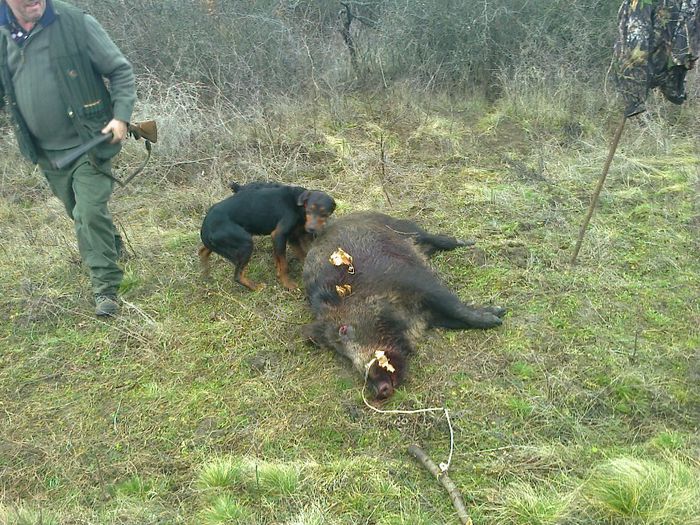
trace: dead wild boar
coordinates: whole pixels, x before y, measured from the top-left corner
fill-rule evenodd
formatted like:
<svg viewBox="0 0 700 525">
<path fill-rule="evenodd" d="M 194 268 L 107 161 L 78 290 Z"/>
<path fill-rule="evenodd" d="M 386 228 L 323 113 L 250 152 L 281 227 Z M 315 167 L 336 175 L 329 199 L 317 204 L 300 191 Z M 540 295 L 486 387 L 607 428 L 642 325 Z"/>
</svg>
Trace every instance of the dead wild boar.
<svg viewBox="0 0 700 525">
<path fill-rule="evenodd" d="M 412 353 L 415 343 L 426 328 L 439 327 L 451 329 L 492 328 L 501 324 L 505 309 L 496 306 L 478 307 L 465 304 L 441 283 L 427 263 L 427 257 L 438 250 L 450 250 L 470 244 L 446 235 L 432 235 L 411 221 L 396 219 L 380 213 L 362 212 L 343 216 L 330 223 L 312 245 L 304 262 L 303 277 L 306 294 L 316 319 L 304 328 L 304 335 L 317 345 L 333 349 L 350 360 L 363 377 L 367 372 L 368 382 L 378 399 L 388 398 L 405 377 L 407 369 L 407 357 Z"/>
</svg>

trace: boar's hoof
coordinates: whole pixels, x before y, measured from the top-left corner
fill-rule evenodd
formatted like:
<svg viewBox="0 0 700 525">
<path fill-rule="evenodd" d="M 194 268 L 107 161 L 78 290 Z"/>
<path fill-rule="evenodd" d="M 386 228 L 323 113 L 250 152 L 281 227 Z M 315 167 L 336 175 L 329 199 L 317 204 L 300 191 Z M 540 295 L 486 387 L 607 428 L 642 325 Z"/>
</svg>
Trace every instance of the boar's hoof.
<svg viewBox="0 0 700 525">
<path fill-rule="evenodd" d="M 485 310 L 500 318 L 503 318 L 507 312 L 508 311 L 504 308 L 497 306 L 488 306 L 483 308 Z"/>
<path fill-rule="evenodd" d="M 503 322 L 501 318 L 493 314 L 489 313 L 484 313 L 484 323 L 483 328 L 491 328 L 495 327 L 500 326 Z"/>
</svg>

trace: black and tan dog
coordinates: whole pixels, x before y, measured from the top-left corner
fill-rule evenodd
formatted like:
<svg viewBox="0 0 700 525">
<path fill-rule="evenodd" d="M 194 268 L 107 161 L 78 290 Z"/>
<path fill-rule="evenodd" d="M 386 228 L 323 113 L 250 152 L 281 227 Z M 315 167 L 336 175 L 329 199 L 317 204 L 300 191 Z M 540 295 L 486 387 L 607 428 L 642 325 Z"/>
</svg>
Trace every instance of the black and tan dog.
<svg viewBox="0 0 700 525">
<path fill-rule="evenodd" d="M 245 276 L 246 267 L 252 255 L 254 235 L 271 235 L 277 275 L 282 285 L 291 290 L 297 288 L 297 284 L 289 278 L 286 251 L 287 243 L 302 262 L 313 235 L 321 231 L 336 205 L 332 197 L 321 191 L 308 190 L 298 186 L 289 186 L 276 183 L 257 182 L 241 185 L 234 182 L 230 186 L 235 194 L 210 207 L 203 221 L 200 234 L 203 246 L 198 250 L 205 278 L 209 276 L 209 257 L 213 251 L 235 264 L 234 280 L 253 291 L 261 287 Z"/>
</svg>

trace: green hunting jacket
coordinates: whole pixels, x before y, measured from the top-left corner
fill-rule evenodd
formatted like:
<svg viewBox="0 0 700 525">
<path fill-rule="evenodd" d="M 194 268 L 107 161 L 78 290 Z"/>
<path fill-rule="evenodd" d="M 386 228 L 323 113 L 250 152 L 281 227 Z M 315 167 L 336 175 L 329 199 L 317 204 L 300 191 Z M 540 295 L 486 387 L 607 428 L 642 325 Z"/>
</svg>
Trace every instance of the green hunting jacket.
<svg viewBox="0 0 700 525">
<path fill-rule="evenodd" d="M 136 99 L 134 74 L 131 65 L 95 19 L 73 6 L 59 0 L 48 0 L 45 14 L 21 46 L 11 38 L 10 9 L 4 1 L 0 0 L 0 108 L 7 103 L 20 151 L 30 162 L 37 163 L 39 157 L 51 157 L 58 152 L 64 153 L 96 136 L 112 118 L 129 122 Z M 121 148 L 120 144 L 103 143 L 92 151 L 96 160 L 105 160 L 114 156 Z"/>
</svg>

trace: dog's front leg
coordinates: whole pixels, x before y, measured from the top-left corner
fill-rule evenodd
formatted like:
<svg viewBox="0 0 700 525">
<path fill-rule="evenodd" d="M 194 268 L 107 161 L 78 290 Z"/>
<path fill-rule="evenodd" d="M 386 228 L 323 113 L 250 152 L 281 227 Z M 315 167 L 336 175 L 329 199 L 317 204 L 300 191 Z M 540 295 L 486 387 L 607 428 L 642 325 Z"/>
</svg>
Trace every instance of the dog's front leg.
<svg viewBox="0 0 700 525">
<path fill-rule="evenodd" d="M 277 276 L 282 285 L 289 290 L 293 290 L 298 288 L 298 285 L 288 276 L 288 263 L 286 257 L 287 231 L 283 226 L 279 225 L 271 234 L 273 246 L 273 251 L 275 262 Z"/>
</svg>

